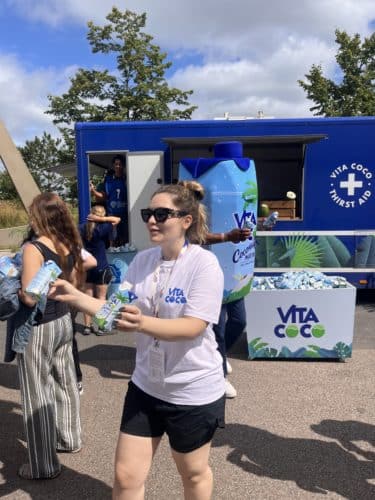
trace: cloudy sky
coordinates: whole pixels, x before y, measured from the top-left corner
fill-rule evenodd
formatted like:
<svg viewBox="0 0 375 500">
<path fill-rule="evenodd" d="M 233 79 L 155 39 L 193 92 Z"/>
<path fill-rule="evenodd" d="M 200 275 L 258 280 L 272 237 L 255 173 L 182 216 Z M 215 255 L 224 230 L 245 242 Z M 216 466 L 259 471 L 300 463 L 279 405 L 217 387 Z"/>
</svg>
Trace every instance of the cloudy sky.
<svg viewBox="0 0 375 500">
<path fill-rule="evenodd" d="M 78 67 L 103 68 L 111 65 L 104 57 L 92 54 L 86 38 L 87 29 L 86 24 L 89 19 L 101 25 L 114 4 L 122 10 L 128 9 L 147 14 L 146 32 L 154 36 L 154 42 L 168 53 L 168 58 L 173 64 L 167 76 L 170 84 L 184 90 L 191 89 L 195 91 L 190 101 L 199 107 L 192 118 L 207 119 L 222 116 L 227 112 L 234 116 L 255 116 L 261 109 L 266 116 L 279 117 L 295 117 L 310 116 L 311 104 L 297 83 L 309 70 L 312 64 L 321 64 L 327 77 L 335 78 L 339 77 L 335 63 L 336 46 L 334 31 L 338 28 L 351 34 L 358 33 L 363 37 L 369 36 L 375 28 L 375 0 L 124 0 L 0 0 L 0 117 L 18 146 L 46 130 L 56 135 L 56 128 L 52 125 L 50 116 L 44 113 L 48 106 L 47 94 L 60 95 L 69 88 L 69 77 L 73 75 Z"/>
</svg>

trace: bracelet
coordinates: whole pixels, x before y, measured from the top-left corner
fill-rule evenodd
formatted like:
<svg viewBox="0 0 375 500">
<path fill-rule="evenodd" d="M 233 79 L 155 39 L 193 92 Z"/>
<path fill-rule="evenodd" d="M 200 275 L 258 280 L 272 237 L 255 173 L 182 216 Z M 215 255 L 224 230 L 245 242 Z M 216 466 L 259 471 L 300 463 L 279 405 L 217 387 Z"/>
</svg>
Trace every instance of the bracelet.
<svg viewBox="0 0 375 500">
<path fill-rule="evenodd" d="M 225 233 L 222 232 L 221 235 L 221 242 L 225 242 L 226 241 L 225 237 Z"/>
</svg>

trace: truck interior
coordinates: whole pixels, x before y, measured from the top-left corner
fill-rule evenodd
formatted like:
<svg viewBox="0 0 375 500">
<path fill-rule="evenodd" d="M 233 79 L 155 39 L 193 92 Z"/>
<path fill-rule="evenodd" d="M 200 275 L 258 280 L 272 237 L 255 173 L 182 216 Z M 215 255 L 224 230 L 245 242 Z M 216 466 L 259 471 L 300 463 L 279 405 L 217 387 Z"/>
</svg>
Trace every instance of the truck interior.
<svg viewBox="0 0 375 500">
<path fill-rule="evenodd" d="M 304 173 L 305 156 L 308 144 L 324 139 L 326 134 L 315 135 L 269 136 L 223 137 L 197 138 L 193 137 L 173 138 L 166 138 L 162 140 L 169 145 L 170 151 L 172 174 L 172 178 L 174 182 L 178 179 L 178 166 L 180 161 L 185 158 L 204 158 L 213 157 L 214 146 L 217 142 L 230 141 L 240 141 L 243 145 L 243 156 L 254 159 L 257 174 L 258 192 L 258 214 L 261 204 L 267 204 L 271 211 L 278 210 L 280 220 L 303 219 Z M 294 192 L 296 196 L 295 200 L 289 200 L 285 194 L 289 191 Z"/>
</svg>

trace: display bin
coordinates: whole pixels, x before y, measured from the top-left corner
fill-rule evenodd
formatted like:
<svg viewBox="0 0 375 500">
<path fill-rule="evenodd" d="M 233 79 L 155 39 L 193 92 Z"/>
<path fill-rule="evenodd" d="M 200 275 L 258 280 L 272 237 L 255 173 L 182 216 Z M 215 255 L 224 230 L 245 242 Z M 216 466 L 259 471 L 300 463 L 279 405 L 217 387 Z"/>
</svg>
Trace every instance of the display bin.
<svg viewBox="0 0 375 500">
<path fill-rule="evenodd" d="M 353 336 L 356 293 L 356 288 L 348 284 L 347 288 L 295 290 L 288 289 L 260 290 L 252 290 L 245 298 L 245 303 L 247 319 L 247 338 L 249 358 L 332 358 L 341 359 L 351 357 Z"/>
<path fill-rule="evenodd" d="M 111 282 L 109 285 L 107 293 L 107 297 L 118 290 L 119 286 L 123 281 L 130 263 L 133 259 L 137 252 L 107 252 L 107 259 L 112 271 L 113 277 Z"/>
</svg>

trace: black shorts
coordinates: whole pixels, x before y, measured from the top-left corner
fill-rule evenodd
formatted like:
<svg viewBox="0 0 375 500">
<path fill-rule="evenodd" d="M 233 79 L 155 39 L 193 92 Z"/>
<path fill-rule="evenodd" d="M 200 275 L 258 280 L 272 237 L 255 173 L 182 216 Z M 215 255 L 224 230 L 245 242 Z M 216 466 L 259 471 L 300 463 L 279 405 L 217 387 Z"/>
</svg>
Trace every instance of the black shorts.
<svg viewBox="0 0 375 500">
<path fill-rule="evenodd" d="M 110 266 L 109 266 L 105 268 L 101 270 L 100 270 L 96 268 L 90 269 L 87 271 L 86 278 L 86 282 L 89 283 L 97 285 L 108 285 L 111 281 L 113 277 L 113 275 Z"/>
<path fill-rule="evenodd" d="M 172 404 L 161 400 L 147 394 L 130 381 L 125 400 L 120 430 L 124 433 L 144 437 L 161 437 L 165 432 L 168 436 L 171 448 L 180 453 L 189 453 L 199 448 L 212 440 L 217 427 L 224 428 L 225 424 L 225 395 L 211 403 L 198 406 Z"/>
</svg>

